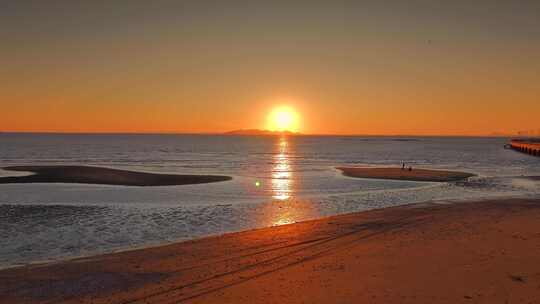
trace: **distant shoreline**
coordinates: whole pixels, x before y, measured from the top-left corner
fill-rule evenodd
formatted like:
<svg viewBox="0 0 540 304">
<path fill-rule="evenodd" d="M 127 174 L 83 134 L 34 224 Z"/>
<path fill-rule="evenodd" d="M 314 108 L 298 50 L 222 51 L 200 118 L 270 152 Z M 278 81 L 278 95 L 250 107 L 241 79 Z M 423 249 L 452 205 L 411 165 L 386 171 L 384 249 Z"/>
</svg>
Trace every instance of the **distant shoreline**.
<svg viewBox="0 0 540 304">
<path fill-rule="evenodd" d="M 519 135 L 511 134 L 492 135 L 488 134 L 443 134 L 445 135 L 437 134 L 356 134 L 350 134 L 314 133 L 293 133 L 293 136 L 300 137 L 418 137 L 435 138 L 439 137 L 448 138 L 511 138 L 520 137 Z M 76 132 L 68 131 L 64 132 L 60 131 L 2 131 L 0 134 L 5 135 L 13 134 L 56 135 L 151 135 L 176 135 L 180 136 L 184 135 L 211 136 L 230 136 L 232 135 L 222 132 L 164 132 L 118 132 L 114 131 L 108 132 Z M 264 135 L 242 135 L 245 136 L 266 136 Z"/>
<path fill-rule="evenodd" d="M 211 175 L 189 175 L 161 174 L 123 170 L 99 167 L 87 166 L 60 166 L 16 166 L 4 167 L 3 169 L 8 171 L 31 172 L 36 174 L 21 176 L 14 176 L 0 177 L 0 184 L 17 183 L 71 183 L 94 184 L 112 185 L 129 186 L 162 186 L 183 185 L 209 183 L 227 181 L 233 178 L 229 176 Z"/>
</svg>

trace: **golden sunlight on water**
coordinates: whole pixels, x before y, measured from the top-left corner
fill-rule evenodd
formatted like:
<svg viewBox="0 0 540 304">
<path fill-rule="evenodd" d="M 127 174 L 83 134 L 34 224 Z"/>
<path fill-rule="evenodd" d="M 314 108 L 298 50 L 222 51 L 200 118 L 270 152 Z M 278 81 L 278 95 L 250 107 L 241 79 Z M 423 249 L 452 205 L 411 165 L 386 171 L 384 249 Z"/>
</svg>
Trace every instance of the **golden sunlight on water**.
<svg viewBox="0 0 540 304">
<path fill-rule="evenodd" d="M 301 199 L 303 200 L 291 199 L 286 200 L 276 200 L 271 203 L 265 204 L 262 207 L 262 213 L 259 222 L 264 224 L 266 226 L 277 226 L 294 223 L 308 219 L 317 217 L 316 210 L 313 209 L 313 206 L 309 200 Z"/>
<path fill-rule="evenodd" d="M 305 218 L 312 211 L 309 202 L 305 201 L 298 201 L 294 199 L 295 183 L 293 176 L 293 170 L 290 156 L 291 154 L 290 140 L 286 137 L 281 137 L 277 144 L 277 151 L 273 157 L 272 173 L 271 178 L 271 188 L 273 203 L 267 205 L 264 209 L 265 218 L 264 222 L 271 226 L 276 226 L 294 223 Z"/>
<path fill-rule="evenodd" d="M 273 160 L 272 177 L 271 181 L 272 185 L 272 198 L 279 200 L 286 200 L 290 198 L 292 193 L 292 176 L 289 156 L 288 155 L 288 143 L 286 138 L 282 137 L 279 141 L 278 146 L 278 153 L 273 156 Z"/>
</svg>

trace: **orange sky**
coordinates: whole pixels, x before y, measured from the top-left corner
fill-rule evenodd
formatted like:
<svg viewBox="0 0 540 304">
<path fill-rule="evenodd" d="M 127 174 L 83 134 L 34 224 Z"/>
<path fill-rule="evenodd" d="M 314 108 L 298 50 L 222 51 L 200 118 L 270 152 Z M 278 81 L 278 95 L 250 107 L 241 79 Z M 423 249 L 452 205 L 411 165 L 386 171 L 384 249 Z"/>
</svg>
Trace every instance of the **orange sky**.
<svg viewBox="0 0 540 304">
<path fill-rule="evenodd" d="M 458 1 L 442 5 L 413 4 L 404 6 L 400 1 L 383 6 L 374 1 L 333 3 L 312 1 L 308 8 L 303 1 L 297 4 L 230 2 L 226 4 L 199 4 L 147 7 L 146 2 L 133 1 L 131 6 L 102 7 L 95 5 L 56 1 L 54 5 L 13 4 L 0 13 L 0 26 L 3 30 L 0 61 L 0 105 L 3 111 L 0 131 L 97 132 L 218 132 L 246 128 L 265 128 L 267 117 L 274 107 L 286 104 L 300 114 L 299 131 L 306 133 L 457 135 L 486 135 L 540 129 L 540 7 L 536 1 L 524 2 L 519 5 L 486 2 L 481 5 Z"/>
</svg>

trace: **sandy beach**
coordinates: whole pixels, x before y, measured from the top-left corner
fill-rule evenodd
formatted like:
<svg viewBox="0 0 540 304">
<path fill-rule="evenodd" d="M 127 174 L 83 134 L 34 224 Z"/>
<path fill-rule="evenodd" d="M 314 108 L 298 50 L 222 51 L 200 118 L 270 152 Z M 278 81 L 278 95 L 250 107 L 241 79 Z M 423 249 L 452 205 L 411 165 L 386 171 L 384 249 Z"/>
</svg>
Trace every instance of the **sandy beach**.
<svg viewBox="0 0 540 304">
<path fill-rule="evenodd" d="M 53 264 L 27 266 L 0 271 L 0 303 L 278 303 L 535 303 L 540 297 L 540 199 L 506 199 L 455 203 L 445 202 L 408 205 L 332 217 L 293 224 L 223 235 L 157 247 L 79 259 Z"/>
<path fill-rule="evenodd" d="M 351 167 L 337 167 L 338 170 L 342 171 L 343 175 L 351 177 L 362 178 L 386 179 L 416 181 L 439 182 L 459 181 L 475 175 L 473 174 L 465 172 L 424 169 L 415 168 L 411 170 L 399 168 L 373 168 Z"/>
<path fill-rule="evenodd" d="M 114 185 L 131 186 L 162 186 L 179 185 L 196 184 L 226 181 L 232 178 L 228 176 L 206 175 L 189 175 L 161 174 L 123 170 L 90 166 L 12 166 L 2 168 L 9 171 L 28 172 L 36 173 L 31 175 L 23 176 L 1 177 L 0 184 L 11 183 L 73 183 L 96 184 Z"/>
</svg>

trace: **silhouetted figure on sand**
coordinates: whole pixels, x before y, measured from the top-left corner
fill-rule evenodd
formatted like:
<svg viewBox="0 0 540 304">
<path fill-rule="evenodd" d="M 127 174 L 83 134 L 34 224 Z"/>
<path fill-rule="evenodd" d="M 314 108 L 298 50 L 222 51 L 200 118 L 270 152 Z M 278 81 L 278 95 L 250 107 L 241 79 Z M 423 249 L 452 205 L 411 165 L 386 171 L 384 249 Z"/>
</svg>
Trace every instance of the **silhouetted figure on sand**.
<svg viewBox="0 0 540 304">
<path fill-rule="evenodd" d="M 401 170 L 405 170 L 405 164 L 403 161 Z"/>
<path fill-rule="evenodd" d="M 412 167 L 411 165 L 408 169 L 408 171 L 412 171 Z"/>
</svg>

